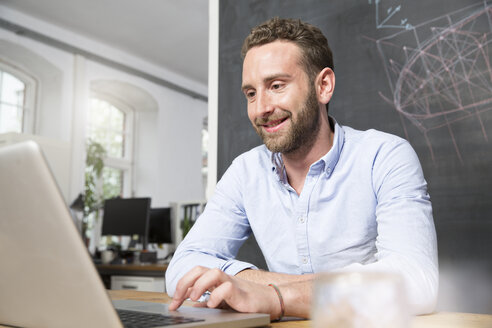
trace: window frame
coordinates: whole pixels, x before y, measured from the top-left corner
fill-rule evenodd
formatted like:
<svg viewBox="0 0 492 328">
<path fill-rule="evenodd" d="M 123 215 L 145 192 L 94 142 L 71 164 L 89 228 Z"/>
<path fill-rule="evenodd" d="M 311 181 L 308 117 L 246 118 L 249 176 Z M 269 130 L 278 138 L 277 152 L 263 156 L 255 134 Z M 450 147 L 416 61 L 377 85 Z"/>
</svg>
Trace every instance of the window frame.
<svg viewBox="0 0 492 328">
<path fill-rule="evenodd" d="M 89 104 L 91 99 L 95 98 L 110 104 L 125 114 L 124 131 L 124 141 L 123 157 L 121 158 L 107 156 L 103 159 L 105 167 L 108 167 L 122 170 L 123 174 L 123 180 L 122 197 L 131 197 L 132 193 L 134 170 L 134 155 L 133 151 L 135 140 L 134 136 L 135 122 L 135 114 L 133 108 L 127 104 L 112 96 L 95 90 L 92 90 L 90 94 Z M 87 121 L 86 130 L 89 125 Z M 89 138 L 88 132 L 86 138 Z"/>
<path fill-rule="evenodd" d="M 19 80 L 23 83 L 25 87 L 24 96 L 24 100 L 22 118 L 21 131 L 15 131 L 15 133 L 35 134 L 36 130 L 35 128 L 36 112 L 36 100 L 38 84 L 35 78 L 24 71 L 13 65 L 5 62 L 0 59 L 0 70 L 9 74 L 13 76 Z"/>
</svg>

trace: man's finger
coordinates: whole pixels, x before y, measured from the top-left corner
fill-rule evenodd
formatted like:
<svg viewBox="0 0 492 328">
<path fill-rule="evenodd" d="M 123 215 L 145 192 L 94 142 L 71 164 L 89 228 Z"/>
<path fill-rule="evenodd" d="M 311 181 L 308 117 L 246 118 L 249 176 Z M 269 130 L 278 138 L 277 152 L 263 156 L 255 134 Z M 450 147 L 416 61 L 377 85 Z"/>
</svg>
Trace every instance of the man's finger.
<svg viewBox="0 0 492 328">
<path fill-rule="evenodd" d="M 196 280 L 205 272 L 209 270 L 209 269 L 204 267 L 198 266 L 197 266 L 193 268 L 180 279 L 177 284 L 173 298 L 179 298 L 177 299 L 184 297 L 184 296 L 188 290 L 189 287 L 193 286 Z"/>
<path fill-rule="evenodd" d="M 176 299 L 173 299 L 169 305 L 168 308 L 170 311 L 174 311 L 178 309 L 181 305 L 184 302 Z"/>
<path fill-rule="evenodd" d="M 173 300 L 168 308 L 171 310 L 175 310 L 189 297 L 191 290 L 190 288 L 192 287 L 197 279 L 207 271 L 210 269 L 198 266 L 192 269 L 181 278 L 177 284 L 175 292 L 173 296 Z"/>
<path fill-rule="evenodd" d="M 190 295 L 190 300 L 197 301 L 204 293 L 208 291 L 212 291 L 218 286 L 229 279 L 229 276 L 220 270 L 221 269 L 210 269 L 206 272 L 201 275 L 195 282 L 192 288 L 192 291 Z"/>
<path fill-rule="evenodd" d="M 238 289 L 234 287 L 233 281 L 226 281 L 219 286 L 211 293 L 209 301 L 207 303 L 207 307 L 215 308 L 221 306 L 221 304 L 226 303 L 231 307 L 237 310 L 236 306 L 238 305 L 234 304 L 234 298 L 238 296 L 237 294 L 240 293 Z"/>
<path fill-rule="evenodd" d="M 192 289 L 190 288 L 189 287 L 186 293 L 183 297 L 178 299 L 173 297 L 172 301 L 169 305 L 169 310 L 172 311 L 173 311 L 180 307 L 185 300 L 189 297 L 189 293 L 190 294 Z"/>
</svg>

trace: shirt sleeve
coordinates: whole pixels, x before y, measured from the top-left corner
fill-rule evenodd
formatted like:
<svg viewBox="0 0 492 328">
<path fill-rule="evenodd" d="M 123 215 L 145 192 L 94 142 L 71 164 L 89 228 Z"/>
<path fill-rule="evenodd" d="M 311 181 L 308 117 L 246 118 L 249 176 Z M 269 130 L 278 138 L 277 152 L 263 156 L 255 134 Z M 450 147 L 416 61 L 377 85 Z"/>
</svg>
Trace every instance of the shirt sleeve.
<svg viewBox="0 0 492 328">
<path fill-rule="evenodd" d="M 166 290 L 169 295 L 173 295 L 177 284 L 183 275 L 196 266 L 202 266 L 210 268 L 218 268 L 231 276 L 247 268 L 258 269 L 252 264 L 235 260 L 238 250 L 251 233 L 251 229 L 242 204 L 242 200 L 240 176 L 240 164 L 235 161 L 220 180 L 213 195 L 208 202 L 203 213 L 197 220 L 185 238 L 179 245 L 166 271 Z"/>
<path fill-rule="evenodd" d="M 427 190 L 427 185 L 417 155 L 407 141 L 400 139 L 396 142 L 385 144 L 379 148 L 373 164 L 373 186 L 377 201 L 376 214 L 378 235 L 376 241 L 376 262 L 365 265 L 357 263 L 345 267 L 340 271 L 373 271 L 396 272 L 402 276 L 405 284 L 406 296 L 413 314 L 421 314 L 433 312 L 437 301 L 438 283 L 438 272 L 437 239 L 433 219 L 431 202 Z"/>
</svg>

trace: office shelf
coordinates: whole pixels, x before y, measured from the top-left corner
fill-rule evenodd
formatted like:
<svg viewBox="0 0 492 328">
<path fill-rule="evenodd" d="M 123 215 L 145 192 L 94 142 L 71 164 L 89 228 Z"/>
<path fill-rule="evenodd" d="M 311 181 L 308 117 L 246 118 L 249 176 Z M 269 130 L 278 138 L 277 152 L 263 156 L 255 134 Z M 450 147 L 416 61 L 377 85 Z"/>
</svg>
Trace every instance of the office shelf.
<svg viewBox="0 0 492 328">
<path fill-rule="evenodd" d="M 176 248 L 183 239 L 182 221 L 184 220 L 186 214 L 190 219 L 193 224 L 198 217 L 203 211 L 206 204 L 206 202 L 202 200 L 198 200 L 196 201 L 174 202 L 170 202 L 171 212 L 171 224 L 173 243 Z"/>
</svg>

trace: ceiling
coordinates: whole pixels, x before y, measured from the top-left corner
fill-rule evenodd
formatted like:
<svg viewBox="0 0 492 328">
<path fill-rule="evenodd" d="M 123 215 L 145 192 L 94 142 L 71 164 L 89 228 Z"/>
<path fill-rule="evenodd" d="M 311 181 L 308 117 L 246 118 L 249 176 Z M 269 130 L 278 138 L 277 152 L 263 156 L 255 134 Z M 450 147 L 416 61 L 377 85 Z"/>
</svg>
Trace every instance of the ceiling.
<svg viewBox="0 0 492 328">
<path fill-rule="evenodd" d="M 0 0 L 2 5 L 98 41 L 136 56 L 193 80 L 206 85 L 208 80 L 208 0 L 50 0 Z"/>
</svg>

